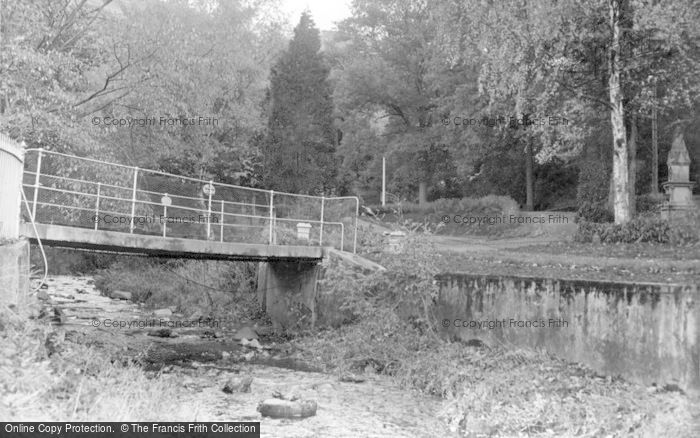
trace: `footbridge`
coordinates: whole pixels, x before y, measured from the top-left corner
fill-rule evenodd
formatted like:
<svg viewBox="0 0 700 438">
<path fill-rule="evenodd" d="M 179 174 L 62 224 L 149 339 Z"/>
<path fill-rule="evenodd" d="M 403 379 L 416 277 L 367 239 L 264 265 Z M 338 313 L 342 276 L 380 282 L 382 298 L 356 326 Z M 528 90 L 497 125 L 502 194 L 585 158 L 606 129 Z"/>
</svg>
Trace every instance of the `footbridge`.
<svg viewBox="0 0 700 438">
<path fill-rule="evenodd" d="M 323 246 L 354 252 L 356 245 L 357 211 L 359 203 L 356 197 L 334 197 L 312 196 L 257 189 L 178 175 L 39 149 L 26 149 L 23 157 L 22 187 L 27 207 L 21 210 L 20 233 L 32 240 L 41 240 L 47 245 L 149 255 L 242 260 L 293 259 L 321 259 Z"/>
<path fill-rule="evenodd" d="M 22 237 L 45 246 L 150 256 L 265 262 L 259 271 L 259 287 L 274 283 L 276 289 L 294 289 L 294 293 L 308 295 L 315 285 L 318 263 L 330 250 L 356 253 L 359 198 L 313 196 L 265 190 L 186 176 L 40 149 L 25 149 L 0 133 L 0 241 Z M 270 308 L 270 296 L 261 299 Z"/>
</svg>

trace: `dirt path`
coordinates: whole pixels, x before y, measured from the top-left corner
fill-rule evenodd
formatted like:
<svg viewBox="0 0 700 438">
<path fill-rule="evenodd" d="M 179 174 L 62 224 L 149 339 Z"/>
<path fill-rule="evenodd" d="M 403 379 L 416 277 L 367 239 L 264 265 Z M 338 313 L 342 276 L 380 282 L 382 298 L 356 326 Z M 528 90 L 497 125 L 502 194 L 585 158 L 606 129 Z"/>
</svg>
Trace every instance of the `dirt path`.
<svg viewBox="0 0 700 438">
<path fill-rule="evenodd" d="M 47 292 L 52 305 L 60 309 L 62 323 L 54 328 L 66 331 L 66 339 L 96 338 L 104 343 L 133 352 L 150 347 L 146 359 L 152 365 L 164 365 L 160 361 L 170 364 L 162 368 L 159 377 L 170 381 L 182 394 L 177 405 L 186 404 L 193 417 L 180 419 L 184 421 L 261 421 L 262 437 L 420 437 L 451 436 L 446 427 L 437 417 L 441 401 L 399 389 L 383 376 L 369 375 L 363 383 L 340 382 L 336 376 L 263 365 L 255 362 L 276 363 L 280 346 L 267 346 L 263 349 L 244 346 L 230 337 L 236 326 L 216 326 L 214 330 L 196 329 L 172 329 L 177 338 L 161 338 L 148 335 L 155 327 L 114 327 L 115 322 L 166 320 L 176 321 L 181 315 L 159 316 L 133 303 L 100 296 L 89 277 L 56 276 L 49 279 Z M 260 401 L 270 398 L 275 390 L 285 394 L 295 394 L 318 401 L 318 410 L 316 416 L 300 420 L 282 420 L 262 418 L 256 409 Z M 253 378 L 250 392 L 227 394 L 221 390 L 229 379 L 244 376 Z"/>
</svg>

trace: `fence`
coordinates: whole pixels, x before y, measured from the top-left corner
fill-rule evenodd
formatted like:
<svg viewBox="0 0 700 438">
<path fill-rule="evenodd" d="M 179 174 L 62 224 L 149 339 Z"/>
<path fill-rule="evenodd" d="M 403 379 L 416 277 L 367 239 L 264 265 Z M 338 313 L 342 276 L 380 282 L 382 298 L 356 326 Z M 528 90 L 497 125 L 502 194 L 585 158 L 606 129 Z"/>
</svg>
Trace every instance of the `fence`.
<svg viewBox="0 0 700 438">
<path fill-rule="evenodd" d="M 0 133 L 0 241 L 5 240 L 13 240 L 19 238 L 19 223 L 21 202 L 20 183 L 22 179 L 24 153 L 23 149 L 8 137 Z"/>
<path fill-rule="evenodd" d="M 357 219 L 359 200 L 355 197 L 318 197 L 250 188 L 181 176 L 38 149 L 28 149 L 26 154 L 23 186 L 34 216 L 37 222 L 133 233 L 229 242 L 286 245 L 293 244 L 331 246 L 343 250 L 356 250 Z M 300 234 L 298 228 L 308 229 L 308 237 Z"/>
</svg>

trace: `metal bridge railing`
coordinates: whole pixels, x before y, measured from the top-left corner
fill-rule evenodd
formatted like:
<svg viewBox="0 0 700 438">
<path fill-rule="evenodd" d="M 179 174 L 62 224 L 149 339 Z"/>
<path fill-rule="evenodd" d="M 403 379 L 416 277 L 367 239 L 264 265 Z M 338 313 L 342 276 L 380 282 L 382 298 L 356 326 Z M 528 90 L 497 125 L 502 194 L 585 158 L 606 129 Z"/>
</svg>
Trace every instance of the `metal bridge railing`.
<svg viewBox="0 0 700 438">
<path fill-rule="evenodd" d="M 320 197 L 257 189 L 182 176 L 38 149 L 26 149 L 23 186 L 37 222 L 151 235 L 229 242 L 280 245 L 307 245 L 330 246 L 343 250 L 352 244 L 352 252 L 356 251 L 359 199 L 355 197 Z"/>
</svg>

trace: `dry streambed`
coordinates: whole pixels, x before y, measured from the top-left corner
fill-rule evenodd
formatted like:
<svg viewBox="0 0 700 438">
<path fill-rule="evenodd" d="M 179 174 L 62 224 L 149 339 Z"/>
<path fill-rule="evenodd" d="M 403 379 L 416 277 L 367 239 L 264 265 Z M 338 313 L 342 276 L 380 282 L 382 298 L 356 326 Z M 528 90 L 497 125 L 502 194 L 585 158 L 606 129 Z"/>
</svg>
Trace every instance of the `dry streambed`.
<svg viewBox="0 0 700 438">
<path fill-rule="evenodd" d="M 445 425 L 438 418 L 440 400 L 399 389 L 384 377 L 373 375 L 358 383 L 340 381 L 336 376 L 311 371 L 290 359 L 284 346 L 246 339 L 250 329 L 244 321 L 214 321 L 197 318 L 199 323 L 192 326 L 192 319 L 173 313 L 172 309 L 147 310 L 131 302 L 101 296 L 89 277 L 56 276 L 49 278 L 48 286 L 41 294 L 45 300 L 63 348 L 70 348 L 71 342 L 104 347 L 106 351 L 122 351 L 125 358 L 137 359 L 153 378 L 162 379 L 172 385 L 180 395 L 177 400 L 163 401 L 173 403 L 178 412 L 191 412 L 191 416 L 180 421 L 261 421 L 262 436 L 279 437 L 420 437 L 451 436 Z M 258 407 L 260 402 L 274 396 L 290 399 L 313 400 L 317 403 L 316 415 L 301 419 L 274 419 L 261 416 Z"/>
</svg>

